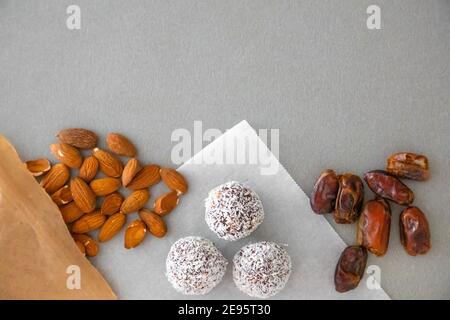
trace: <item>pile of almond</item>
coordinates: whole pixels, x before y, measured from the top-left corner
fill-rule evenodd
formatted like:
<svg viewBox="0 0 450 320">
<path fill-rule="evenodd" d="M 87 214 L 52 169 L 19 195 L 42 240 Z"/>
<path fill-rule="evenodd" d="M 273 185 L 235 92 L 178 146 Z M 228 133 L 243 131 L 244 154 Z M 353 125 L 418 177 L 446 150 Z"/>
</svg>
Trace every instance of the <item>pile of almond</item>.
<svg viewBox="0 0 450 320">
<path fill-rule="evenodd" d="M 125 248 L 130 249 L 140 245 L 148 231 L 155 237 L 163 237 L 167 231 L 167 227 L 162 217 L 172 211 L 178 204 L 179 196 L 187 192 L 188 186 L 184 177 L 174 169 L 161 167 L 155 164 L 141 165 L 136 158 L 137 150 L 127 137 L 117 133 L 108 133 L 106 140 L 108 151 L 97 148 L 98 137 L 93 131 L 80 128 L 71 128 L 60 131 L 57 136 L 61 142 L 50 145 L 51 152 L 60 163 L 52 165 L 48 159 L 39 159 L 26 162 L 28 170 L 36 177 L 43 176 L 40 183 L 58 207 L 78 247 L 86 256 L 97 256 L 99 249 L 98 243 L 88 233 L 99 228 L 98 241 L 103 242 L 110 240 L 121 230 L 130 214 L 137 212 L 139 217 L 127 226 L 124 239 Z M 169 190 L 155 199 L 152 210 L 144 208 L 150 198 L 150 187 L 156 184 L 162 180 Z M 129 188 L 130 192 L 125 198 L 118 192 L 121 187 Z M 130 158 L 124 166 L 119 156 Z M 102 176 L 97 177 L 100 170 Z M 85 152 L 89 153 L 83 158 Z"/>
</svg>

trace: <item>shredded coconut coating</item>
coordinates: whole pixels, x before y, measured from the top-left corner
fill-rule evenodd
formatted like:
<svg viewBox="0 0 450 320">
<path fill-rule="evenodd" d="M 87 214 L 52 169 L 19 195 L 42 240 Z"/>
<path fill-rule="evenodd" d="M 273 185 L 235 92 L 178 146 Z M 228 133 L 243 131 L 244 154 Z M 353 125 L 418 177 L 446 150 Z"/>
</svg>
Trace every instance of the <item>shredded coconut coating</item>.
<svg viewBox="0 0 450 320">
<path fill-rule="evenodd" d="M 285 286 L 289 279 L 292 267 L 290 257 L 285 249 L 276 243 L 263 241 L 245 246 L 234 256 L 233 263 L 233 278 L 236 285 L 240 290 L 252 297 L 265 298 L 271 297 L 281 291 Z"/>
<path fill-rule="evenodd" d="M 261 200 L 257 194 L 247 186 L 235 181 L 231 181 L 214 188 L 210 191 L 208 197 L 205 201 L 205 219 L 208 226 L 221 239 L 234 241 L 248 236 L 261 224 L 264 218 L 264 212 Z"/>
<path fill-rule="evenodd" d="M 219 283 L 220 283 L 225 273 L 228 262 L 218 249 L 210 240 L 199 237 L 192 236 L 179 239 L 172 246 L 168 254 L 166 262 L 166 275 L 169 281 L 176 290 L 187 295 L 202 295 L 207 293 Z"/>
</svg>

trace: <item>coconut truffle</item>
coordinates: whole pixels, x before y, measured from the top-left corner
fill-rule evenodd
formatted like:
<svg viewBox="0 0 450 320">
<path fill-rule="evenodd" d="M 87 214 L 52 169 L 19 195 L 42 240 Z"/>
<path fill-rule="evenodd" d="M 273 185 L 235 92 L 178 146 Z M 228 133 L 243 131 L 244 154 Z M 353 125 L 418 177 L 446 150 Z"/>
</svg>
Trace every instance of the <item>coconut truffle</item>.
<svg viewBox="0 0 450 320">
<path fill-rule="evenodd" d="M 199 237 L 192 236 L 179 239 L 171 246 L 166 262 L 166 275 L 169 281 L 176 290 L 187 295 L 199 295 L 206 294 L 218 284 L 222 279 L 225 273 L 228 262 L 214 244 L 210 240 Z"/>
<path fill-rule="evenodd" d="M 221 239 L 234 241 L 248 236 L 260 225 L 264 218 L 264 212 L 261 200 L 257 194 L 247 186 L 235 181 L 231 181 L 216 187 L 210 191 L 208 197 L 205 201 L 205 219 L 208 226 Z"/>
<path fill-rule="evenodd" d="M 279 292 L 285 287 L 290 275 L 292 266 L 290 257 L 285 249 L 276 243 L 270 242 L 257 242 L 259 243 L 250 244 L 241 248 L 234 257 L 233 262 L 233 279 L 237 287 L 242 291 L 252 297 L 265 298 L 271 297 Z"/>
</svg>

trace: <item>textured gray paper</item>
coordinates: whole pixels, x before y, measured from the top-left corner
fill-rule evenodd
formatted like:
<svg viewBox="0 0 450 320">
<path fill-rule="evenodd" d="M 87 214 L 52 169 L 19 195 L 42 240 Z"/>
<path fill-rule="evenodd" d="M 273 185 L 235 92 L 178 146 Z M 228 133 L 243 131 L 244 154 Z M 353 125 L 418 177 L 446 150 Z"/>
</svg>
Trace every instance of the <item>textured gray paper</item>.
<svg viewBox="0 0 450 320">
<path fill-rule="evenodd" d="M 259 149 L 268 152 L 267 148 L 250 125 L 246 121 L 242 121 L 213 142 L 179 168 L 189 181 L 190 191 L 181 200 L 177 209 L 166 217 L 169 232 L 165 238 L 159 239 L 148 236 L 140 246 L 132 250 L 124 250 L 123 245 L 123 233 L 104 245 L 101 253 L 93 262 L 109 281 L 120 299 L 185 299 L 193 298 L 222 299 L 244 299 L 249 298 L 236 288 L 231 276 L 232 266 L 232 258 L 239 248 L 251 242 L 267 240 L 286 245 L 288 251 L 292 259 L 293 269 L 290 280 L 284 290 L 273 298 L 280 299 L 388 299 L 387 294 L 381 289 L 368 289 L 366 285 L 367 274 L 356 289 L 345 294 L 339 294 L 334 289 L 333 276 L 336 263 L 345 244 L 324 218 L 311 212 L 308 198 L 281 165 L 275 175 L 261 175 L 261 165 L 253 164 L 214 165 L 196 164 L 204 155 L 230 151 L 230 145 L 222 142 L 232 137 L 237 141 L 247 139 L 246 147 L 250 149 L 257 143 Z M 229 260 L 229 264 L 226 275 L 221 283 L 208 294 L 204 296 L 185 296 L 175 291 L 165 277 L 165 260 L 171 244 L 179 238 L 190 235 L 198 235 L 211 239 Z M 260 195 L 266 214 L 264 221 L 255 232 L 248 237 L 235 242 L 220 240 L 207 226 L 204 220 L 204 201 L 210 189 L 229 180 L 235 180 L 247 183 Z M 271 161 L 279 162 L 270 152 Z"/>
<path fill-rule="evenodd" d="M 93 129 L 100 134 L 102 143 L 107 132 L 116 131 L 126 135 L 138 146 L 139 158 L 142 162 L 170 163 L 171 135 L 176 128 L 185 128 L 192 133 L 194 120 L 201 120 L 204 128 L 226 129 L 246 118 L 254 128 L 280 128 L 280 160 L 303 190 L 309 194 L 318 175 L 325 168 L 362 175 L 369 170 L 385 168 L 385 159 L 394 152 L 410 151 L 426 155 L 430 162 L 430 181 L 404 181 L 416 194 L 415 204 L 427 214 L 432 236 L 432 249 L 423 257 L 410 257 L 400 245 L 398 219 L 402 207 L 393 204 L 389 250 L 385 256 L 370 260 L 382 269 L 381 283 L 390 297 L 397 299 L 450 299 L 450 182 L 450 107 L 450 13 L 450 0 L 391 0 L 303 1 L 219 0 L 138 1 L 80 0 L 69 2 L 58 0 L 25 1 L 1 0 L 0 5 L 0 130 L 16 147 L 23 160 L 44 156 L 54 160 L 47 146 L 55 141 L 54 134 L 63 128 L 77 126 Z M 71 3 L 81 7 L 81 30 L 68 30 L 66 26 L 66 8 Z M 382 30 L 368 30 L 366 8 L 372 4 L 378 4 L 382 11 Z M 330 215 L 327 220 L 347 244 L 355 242 L 355 225 L 335 224 Z M 194 194 L 189 194 L 180 208 L 169 218 L 171 237 L 186 212 L 184 207 L 194 199 Z M 144 250 L 158 250 L 167 242 L 148 239 Z M 373 193 L 366 187 L 366 199 L 372 199 Z M 108 252 L 110 244 L 104 244 L 100 250 Z M 130 259 L 134 253 L 127 252 L 124 256 Z"/>
</svg>

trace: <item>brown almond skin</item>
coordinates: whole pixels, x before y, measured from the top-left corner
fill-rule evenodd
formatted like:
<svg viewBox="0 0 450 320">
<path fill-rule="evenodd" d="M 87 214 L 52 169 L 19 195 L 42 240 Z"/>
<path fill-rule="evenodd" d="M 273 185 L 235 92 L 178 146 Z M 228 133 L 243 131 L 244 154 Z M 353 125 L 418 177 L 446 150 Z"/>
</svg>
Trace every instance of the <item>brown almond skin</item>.
<svg viewBox="0 0 450 320">
<path fill-rule="evenodd" d="M 95 210 L 96 202 L 96 198 L 95 194 L 86 182 L 82 179 L 78 177 L 74 177 L 70 183 L 70 187 L 73 199 L 76 204 L 83 212 L 87 213 L 91 212 Z"/>
<path fill-rule="evenodd" d="M 382 256 L 387 253 L 390 235 L 391 215 L 390 207 L 388 202 L 381 198 L 366 202 L 359 218 L 357 233 L 357 243 L 362 246 L 363 246 L 370 252 L 378 256 Z"/>
<path fill-rule="evenodd" d="M 124 199 L 122 195 L 117 192 L 115 192 L 111 194 L 107 196 L 106 196 L 102 204 L 101 209 L 102 214 L 107 215 L 111 215 L 116 213 L 119 212 L 119 211 Z"/>
<path fill-rule="evenodd" d="M 82 128 L 68 128 L 60 131 L 57 136 L 61 142 L 71 145 L 77 148 L 84 149 L 91 149 L 95 147 L 98 139 L 96 134 L 92 131 Z"/>
<path fill-rule="evenodd" d="M 318 214 L 324 214 L 333 212 L 335 205 L 336 198 L 338 193 L 339 185 L 339 179 L 335 172 L 331 169 L 327 169 L 321 173 L 319 177 L 314 185 L 312 193 L 310 197 L 310 204 L 313 211 Z"/>
<path fill-rule="evenodd" d="M 70 177 L 70 173 L 68 167 L 65 165 L 60 163 L 54 165 L 46 175 L 42 179 L 40 185 L 45 189 L 47 193 L 52 194 L 62 187 L 66 184 Z"/>
<path fill-rule="evenodd" d="M 52 194 L 51 197 L 54 203 L 60 206 L 67 204 L 73 200 L 72 194 L 71 193 L 70 188 L 67 184 Z"/>
<path fill-rule="evenodd" d="M 107 218 L 106 222 L 103 225 L 100 230 L 98 235 L 98 239 L 100 242 L 104 242 L 108 241 L 114 237 L 121 229 L 125 223 L 126 221 L 126 215 L 122 213 L 116 213 Z"/>
<path fill-rule="evenodd" d="M 172 211 L 177 205 L 179 201 L 178 195 L 176 191 L 171 191 L 160 196 L 155 200 L 154 205 L 154 212 L 162 216 L 166 215 Z"/>
<path fill-rule="evenodd" d="M 124 247 L 127 249 L 131 249 L 137 247 L 144 240 L 146 233 L 147 229 L 145 223 L 138 219 L 138 220 L 133 221 L 127 228 L 125 232 L 124 243 Z"/>
<path fill-rule="evenodd" d="M 110 194 L 116 191 L 121 187 L 121 183 L 120 179 L 116 178 L 107 177 L 105 178 L 101 178 L 92 180 L 89 185 L 96 196 L 105 196 Z"/>
<path fill-rule="evenodd" d="M 110 177 L 118 178 L 122 175 L 123 169 L 123 165 L 121 161 L 116 157 L 110 153 L 106 151 L 102 150 L 96 147 L 93 151 L 93 155 L 99 162 L 99 167 L 102 172 L 106 175 Z"/>
<path fill-rule="evenodd" d="M 143 189 L 141 190 L 136 190 L 126 197 L 121 206 L 120 212 L 127 214 L 128 213 L 136 212 L 142 208 L 143 208 L 145 204 L 146 204 L 150 197 L 150 193 L 147 189 Z"/>
<path fill-rule="evenodd" d="M 127 188 L 133 190 L 144 189 L 149 187 L 157 183 L 161 180 L 160 172 L 160 166 L 153 164 L 149 165 L 145 165 L 135 176 L 132 180 L 127 186 Z"/>
<path fill-rule="evenodd" d="M 130 157 L 135 157 L 137 153 L 137 151 L 135 147 L 128 138 L 121 134 L 117 133 L 109 133 L 107 136 L 106 141 L 108 148 L 114 153 L 118 155 Z"/>
<path fill-rule="evenodd" d="M 426 156 L 413 153 L 409 152 L 400 152 L 390 155 L 387 161 L 386 171 L 398 177 L 403 178 L 415 180 L 422 181 L 428 180 L 430 175 L 429 171 L 429 167 L 428 160 Z"/>
<path fill-rule="evenodd" d="M 51 152 L 60 162 L 71 168 L 77 168 L 81 167 L 83 160 L 79 150 L 72 146 L 68 144 L 62 143 L 56 143 L 50 145 Z"/>
<path fill-rule="evenodd" d="M 71 227 L 71 231 L 74 233 L 80 233 L 80 234 L 89 232 L 99 228 L 103 225 L 106 220 L 106 216 L 102 215 L 100 211 L 101 210 L 98 210 L 93 212 L 85 214 L 80 218 L 73 223 Z"/>
<path fill-rule="evenodd" d="M 128 185 L 142 168 L 140 165 L 138 160 L 133 158 L 128 161 L 123 170 L 122 177 L 122 185 L 125 187 L 129 186 Z"/>
<path fill-rule="evenodd" d="M 85 249 L 86 255 L 90 257 L 93 257 L 97 255 L 99 251 L 99 246 L 97 242 L 92 238 L 89 236 L 85 234 L 72 234 L 73 239 L 77 241 L 78 241 L 84 245 Z"/>
<path fill-rule="evenodd" d="M 143 209 L 139 211 L 139 216 L 141 219 L 146 225 L 149 232 L 156 237 L 160 238 L 164 237 L 167 232 L 167 227 L 163 219 L 157 214 L 147 209 Z"/>
<path fill-rule="evenodd" d="M 40 176 L 47 172 L 51 169 L 51 164 L 49 160 L 45 158 L 40 158 L 42 159 L 38 159 L 26 161 L 26 164 L 27 168 L 35 177 Z"/>
<path fill-rule="evenodd" d="M 80 242 L 76 240 L 75 239 L 75 243 L 80 251 L 83 255 L 86 255 L 85 246 Z"/>
<path fill-rule="evenodd" d="M 188 185 L 186 179 L 179 172 L 174 169 L 170 168 L 163 168 L 161 169 L 160 170 L 160 174 L 163 181 L 169 189 L 177 191 L 179 194 L 183 194 L 187 193 L 188 189 Z"/>
<path fill-rule="evenodd" d="M 97 174 L 99 165 L 98 161 L 94 156 L 90 156 L 86 158 L 85 158 L 80 168 L 79 173 L 79 177 L 86 181 L 86 182 L 90 182 L 93 178 L 94 179 Z"/>
<path fill-rule="evenodd" d="M 431 248 L 431 236 L 428 222 L 426 216 L 418 207 L 411 206 L 404 209 L 400 215 L 399 223 L 400 229 L 400 239 L 403 246 L 407 253 L 412 256 L 421 255 L 426 254 Z"/>
<path fill-rule="evenodd" d="M 401 205 L 410 205 L 414 200 L 414 195 L 413 191 L 402 182 L 395 176 L 385 171 L 381 170 L 375 170 L 367 172 L 364 176 L 364 179 L 369 187 L 374 193 L 380 197 L 387 199 Z"/>
<path fill-rule="evenodd" d="M 71 202 L 61 207 L 60 209 L 64 222 L 69 223 L 71 223 L 75 221 L 85 214 L 84 213 L 81 209 L 78 208 L 74 201 Z"/>
</svg>

